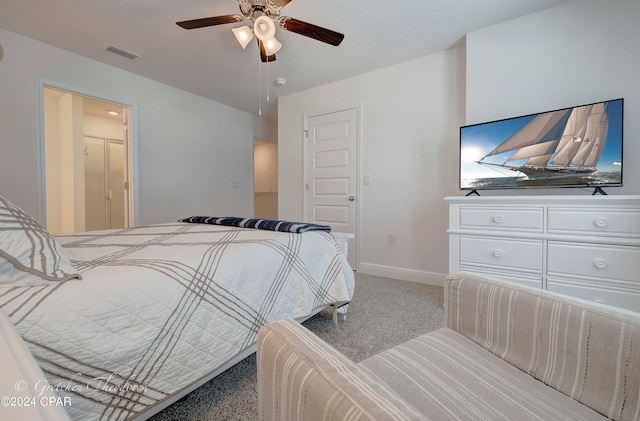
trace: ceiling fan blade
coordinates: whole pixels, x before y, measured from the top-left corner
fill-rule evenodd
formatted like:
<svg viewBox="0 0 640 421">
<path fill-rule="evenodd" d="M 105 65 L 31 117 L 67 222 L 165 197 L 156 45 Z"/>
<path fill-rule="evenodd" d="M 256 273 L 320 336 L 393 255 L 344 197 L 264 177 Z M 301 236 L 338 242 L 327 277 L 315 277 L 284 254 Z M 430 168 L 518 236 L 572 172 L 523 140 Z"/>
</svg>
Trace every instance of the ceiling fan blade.
<svg viewBox="0 0 640 421">
<path fill-rule="evenodd" d="M 211 26 L 231 23 L 235 23 L 246 19 L 242 16 L 238 15 L 223 15 L 221 16 L 217 16 L 184 21 L 176 22 L 177 25 L 185 29 L 194 29 Z"/>
<path fill-rule="evenodd" d="M 272 62 L 276 60 L 276 55 L 274 54 L 270 56 L 267 56 L 265 48 L 264 49 L 264 45 L 256 36 L 256 38 L 258 42 L 261 60 L 261 62 Z"/>
<path fill-rule="evenodd" d="M 344 34 L 343 34 L 305 22 L 292 18 L 283 16 L 278 19 L 281 28 L 305 36 L 336 46 L 340 44 L 344 38 Z"/>
<path fill-rule="evenodd" d="M 268 3 L 273 3 L 277 8 L 281 8 L 285 6 L 291 2 L 293 0 L 267 0 Z"/>
</svg>

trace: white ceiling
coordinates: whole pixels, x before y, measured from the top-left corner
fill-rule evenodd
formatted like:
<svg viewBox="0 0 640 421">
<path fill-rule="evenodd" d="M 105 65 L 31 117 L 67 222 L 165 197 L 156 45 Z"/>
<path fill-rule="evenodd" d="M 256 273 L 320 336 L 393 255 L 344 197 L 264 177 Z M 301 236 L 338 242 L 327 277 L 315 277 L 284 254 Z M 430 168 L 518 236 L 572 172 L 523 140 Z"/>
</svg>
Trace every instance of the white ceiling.
<svg viewBox="0 0 640 421">
<path fill-rule="evenodd" d="M 461 41 L 466 33 L 563 3 L 567 0 L 294 0 L 282 9 L 281 15 L 288 16 L 345 34 L 342 45 L 335 47 L 279 28 L 275 36 L 284 45 L 278 53 L 276 62 L 261 65 L 255 41 L 243 50 L 233 36 L 231 28 L 243 25 L 238 23 L 191 30 L 181 29 L 174 22 L 205 17 L 240 13 L 237 4 L 232 0 L 1 0 L 0 5 L 0 27 L 8 30 L 208 98 L 256 115 L 259 108 L 259 78 L 262 82 L 262 116 L 277 118 L 277 97 L 293 93 L 423 56 L 446 49 Z M 110 45 L 141 56 L 131 61 L 106 51 Z M 283 78 L 288 81 L 283 87 L 274 84 L 275 78 Z M 267 87 L 271 101 L 266 103 Z"/>
</svg>

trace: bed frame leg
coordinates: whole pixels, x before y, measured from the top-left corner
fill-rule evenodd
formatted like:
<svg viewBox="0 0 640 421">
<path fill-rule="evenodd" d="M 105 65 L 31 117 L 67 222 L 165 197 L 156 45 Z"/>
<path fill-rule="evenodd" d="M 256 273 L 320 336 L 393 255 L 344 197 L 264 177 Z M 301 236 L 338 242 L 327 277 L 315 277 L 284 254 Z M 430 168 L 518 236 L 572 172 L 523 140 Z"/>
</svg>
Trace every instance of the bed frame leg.
<svg viewBox="0 0 640 421">
<path fill-rule="evenodd" d="M 333 303 L 329 306 L 333 307 L 332 318 L 335 326 L 339 331 L 338 316 L 338 309 L 345 305 L 349 303 L 349 301 L 338 301 L 340 302 Z"/>
</svg>

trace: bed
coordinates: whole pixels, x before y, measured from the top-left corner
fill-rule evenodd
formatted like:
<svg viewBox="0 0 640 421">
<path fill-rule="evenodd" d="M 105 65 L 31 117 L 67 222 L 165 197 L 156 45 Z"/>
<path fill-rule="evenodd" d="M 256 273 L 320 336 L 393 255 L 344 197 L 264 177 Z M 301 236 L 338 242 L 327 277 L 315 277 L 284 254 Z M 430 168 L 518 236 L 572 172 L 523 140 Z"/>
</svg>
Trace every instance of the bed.
<svg viewBox="0 0 640 421">
<path fill-rule="evenodd" d="M 5 258 L 4 269 L 0 258 L 0 310 L 7 315 L 47 379 L 26 386 L 38 395 L 46 389 L 64 400 L 66 413 L 73 419 L 119 420 L 149 417 L 254 352 L 257 331 L 264 324 L 286 318 L 305 319 L 330 306 L 337 307 L 351 300 L 354 287 L 353 273 L 331 234 L 325 231 L 283 232 L 231 226 L 181 222 L 117 230 L 90 232 L 50 237 L 34 220 L 19 219 L 19 226 L 38 241 L 29 240 L 33 247 L 43 249 L 31 254 L 26 276 L 7 272 L 7 253 L 0 248 L 0 256 Z M 0 196 L 0 235 L 6 237 L 2 222 L 19 210 Z M 43 269 L 52 279 L 30 273 Z M 52 258 L 42 258 L 44 248 L 54 253 Z M 15 272 L 20 271 L 13 261 Z"/>
</svg>

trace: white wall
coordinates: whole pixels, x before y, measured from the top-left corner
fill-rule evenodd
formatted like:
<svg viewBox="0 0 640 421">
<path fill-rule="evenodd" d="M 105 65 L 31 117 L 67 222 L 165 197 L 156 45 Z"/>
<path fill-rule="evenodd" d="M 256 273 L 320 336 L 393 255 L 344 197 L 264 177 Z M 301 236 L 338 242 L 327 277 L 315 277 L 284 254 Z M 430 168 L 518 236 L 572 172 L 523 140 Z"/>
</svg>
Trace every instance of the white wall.
<svg viewBox="0 0 640 421">
<path fill-rule="evenodd" d="M 640 38 L 640 3 L 636 0 L 578 0 L 560 6 L 467 34 L 466 48 L 458 48 L 279 99 L 280 218 L 299 220 L 302 216 L 302 115 L 309 111 L 362 104 L 362 171 L 372 173 L 373 185 L 362 186 L 361 205 L 360 271 L 428 282 L 447 272 L 447 216 L 443 196 L 467 193 L 458 191 L 458 126 L 621 97 L 625 97 L 624 187 L 606 189 L 609 194 L 640 194 L 640 167 L 634 164 L 640 157 L 640 118 L 640 77 L 636 76 L 640 65 L 637 42 Z M 516 194 L 590 194 L 579 189 L 546 189 L 542 190 L 518 190 Z M 387 233 L 397 234 L 397 247 L 385 245 Z M 515 194 L 510 190 L 482 192 L 487 195 Z"/>
<path fill-rule="evenodd" d="M 61 217 L 60 222 L 61 232 L 83 231 L 85 226 L 85 211 L 84 207 L 85 199 L 84 179 L 83 140 L 83 102 L 80 97 L 67 94 L 60 97 L 58 105 L 59 125 L 60 130 L 56 145 L 60 152 L 60 162 L 56 165 L 60 170 L 60 185 L 68 188 L 60 188 Z M 49 172 L 47 169 L 47 178 L 45 184 L 50 188 Z"/>
<path fill-rule="evenodd" d="M 254 145 L 254 217 L 268 219 L 278 219 L 278 146 L 277 142 L 260 139 L 255 139 Z"/>
<path fill-rule="evenodd" d="M 254 143 L 254 191 L 261 193 L 278 191 L 278 144 L 275 142 L 261 140 Z"/>
<path fill-rule="evenodd" d="M 71 89 L 83 94 L 132 105 L 136 114 L 133 122 L 137 141 L 135 158 L 138 162 L 136 224 L 144 224 L 174 221 L 178 218 L 198 214 L 230 214 L 251 215 L 253 190 L 252 169 L 253 137 L 273 138 L 275 124 L 218 103 L 97 62 L 40 42 L 0 29 L 0 39 L 4 52 L 0 65 L 0 178 L 0 193 L 32 215 L 38 218 L 38 175 L 36 151 L 37 103 L 37 87 L 40 80 L 51 82 L 58 87 Z"/>
<path fill-rule="evenodd" d="M 123 123 L 117 119 L 91 114 L 85 112 L 83 121 L 84 129 L 84 135 L 89 136 L 119 140 L 124 140 L 124 136 Z"/>
<path fill-rule="evenodd" d="M 302 134 L 303 114 L 361 106 L 361 172 L 372 174 L 371 185 L 361 185 L 359 231 L 359 271 L 424 282 L 439 283 L 441 275 L 447 272 L 448 253 L 446 229 L 448 222 L 447 206 L 442 198 L 457 192 L 458 128 L 462 122 L 464 74 L 464 48 L 457 48 L 289 96 L 279 98 L 279 218 L 302 221 L 303 211 L 303 155 Z M 387 236 L 391 233 L 396 235 L 396 246 L 387 246 Z"/>
<path fill-rule="evenodd" d="M 467 34 L 467 123 L 469 124 L 618 98 L 624 98 L 624 115 L 623 188 L 605 188 L 608 194 L 640 194 L 640 166 L 636 164 L 640 156 L 640 86 L 638 73 L 640 66 L 640 2 L 636 0 L 579 0 Z M 552 189 L 541 191 L 519 191 L 519 194 L 586 194 L 582 189 Z M 495 195 L 514 192 L 485 192 Z"/>
<path fill-rule="evenodd" d="M 60 143 L 60 134 L 61 130 L 59 98 L 51 95 L 44 95 L 44 106 L 49 110 L 44 116 L 45 120 L 44 125 L 46 138 L 48 147 L 45 148 L 46 156 L 45 160 L 49 163 L 46 168 L 46 191 L 51 193 L 47 195 L 47 206 L 46 223 L 49 230 L 56 233 L 64 231 L 62 227 L 62 222 L 64 215 L 63 210 L 63 203 L 61 189 L 61 177 L 62 173 Z M 0 194 L 4 194 L 1 190 Z"/>
</svg>

